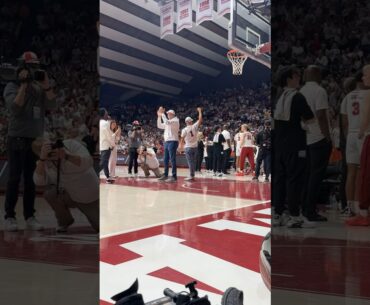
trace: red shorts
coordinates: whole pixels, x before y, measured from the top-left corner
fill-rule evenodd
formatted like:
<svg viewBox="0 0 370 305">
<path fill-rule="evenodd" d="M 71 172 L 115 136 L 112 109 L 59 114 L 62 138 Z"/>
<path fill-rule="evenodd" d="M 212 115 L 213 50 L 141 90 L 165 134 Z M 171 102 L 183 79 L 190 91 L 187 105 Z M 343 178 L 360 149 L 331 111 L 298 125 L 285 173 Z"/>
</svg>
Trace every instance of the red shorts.
<svg viewBox="0 0 370 305">
<path fill-rule="evenodd" d="M 363 209 L 368 209 L 370 206 L 370 135 L 368 135 L 365 139 L 363 145 L 361 154 L 360 169 L 360 187 L 359 198 L 360 208 Z"/>
</svg>

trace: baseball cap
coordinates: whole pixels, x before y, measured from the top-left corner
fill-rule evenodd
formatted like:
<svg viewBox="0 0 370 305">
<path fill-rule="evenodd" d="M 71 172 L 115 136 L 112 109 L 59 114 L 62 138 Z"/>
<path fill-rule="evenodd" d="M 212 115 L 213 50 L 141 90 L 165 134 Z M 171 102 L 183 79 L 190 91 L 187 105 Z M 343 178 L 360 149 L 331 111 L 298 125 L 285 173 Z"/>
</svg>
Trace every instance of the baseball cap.
<svg viewBox="0 0 370 305">
<path fill-rule="evenodd" d="M 171 109 L 172 110 L 168 110 L 167 113 L 168 114 L 169 113 L 173 113 L 171 114 L 175 115 L 175 111 Z"/>
<path fill-rule="evenodd" d="M 28 64 L 39 64 L 40 62 L 37 56 L 34 52 L 28 51 L 27 51 L 23 53 L 19 59 L 19 60 L 23 61 Z"/>
<path fill-rule="evenodd" d="M 193 121 L 194 120 L 190 117 L 186 117 L 185 122 Z"/>
</svg>

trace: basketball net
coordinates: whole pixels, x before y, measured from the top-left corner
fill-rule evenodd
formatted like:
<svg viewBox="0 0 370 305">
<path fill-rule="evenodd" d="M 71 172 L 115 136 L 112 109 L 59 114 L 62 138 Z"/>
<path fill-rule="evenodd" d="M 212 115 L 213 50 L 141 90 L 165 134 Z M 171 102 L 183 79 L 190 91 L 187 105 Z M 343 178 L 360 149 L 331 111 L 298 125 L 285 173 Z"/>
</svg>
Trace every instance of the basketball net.
<svg viewBox="0 0 370 305">
<path fill-rule="evenodd" d="M 247 55 L 237 50 L 230 50 L 229 52 L 228 50 L 227 56 L 232 65 L 233 71 L 233 75 L 242 75 L 243 69 L 244 64 L 247 58 Z"/>
</svg>

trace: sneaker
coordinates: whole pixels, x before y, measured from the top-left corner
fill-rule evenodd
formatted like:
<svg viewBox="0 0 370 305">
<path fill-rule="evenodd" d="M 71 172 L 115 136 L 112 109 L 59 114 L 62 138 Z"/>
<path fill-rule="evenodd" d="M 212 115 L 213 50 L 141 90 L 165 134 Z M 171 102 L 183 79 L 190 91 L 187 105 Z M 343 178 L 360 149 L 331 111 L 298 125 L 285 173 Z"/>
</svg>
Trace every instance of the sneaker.
<svg viewBox="0 0 370 305">
<path fill-rule="evenodd" d="M 34 231 L 39 231 L 44 229 L 44 227 L 39 223 L 37 219 L 34 216 L 29 218 L 26 221 L 26 225 L 27 229 Z"/>
<path fill-rule="evenodd" d="M 304 228 L 314 228 L 316 227 L 316 223 L 314 222 L 309 221 L 306 217 L 302 216 L 301 215 L 301 220 L 302 222 L 301 227 Z"/>
<path fill-rule="evenodd" d="M 362 216 L 360 215 L 356 215 L 358 216 L 352 217 L 346 220 L 346 225 L 351 226 L 370 226 L 370 219 L 367 217 Z"/>
<path fill-rule="evenodd" d="M 223 173 L 218 173 L 218 177 L 222 177 L 223 175 Z"/>
<path fill-rule="evenodd" d="M 282 226 L 282 216 L 278 214 L 275 214 L 272 219 L 272 226 L 274 227 L 278 227 Z"/>
<path fill-rule="evenodd" d="M 238 172 L 237 171 L 236 176 L 244 176 L 244 173 L 242 172 Z"/>
<path fill-rule="evenodd" d="M 194 177 L 188 177 L 183 180 L 185 181 L 193 181 L 194 179 Z"/>
<path fill-rule="evenodd" d="M 269 178 L 267 176 L 264 181 L 265 182 L 267 183 L 270 182 Z"/>
<path fill-rule="evenodd" d="M 170 177 L 166 179 L 165 182 L 169 183 L 173 183 L 177 181 L 177 178 L 173 177 Z"/>
<path fill-rule="evenodd" d="M 106 184 L 113 184 L 114 182 L 114 180 L 110 178 L 109 178 L 107 179 L 106 180 Z"/>
<path fill-rule="evenodd" d="M 4 230 L 9 232 L 13 232 L 18 231 L 18 227 L 17 222 L 15 218 L 7 218 L 6 220 L 5 218 L 4 226 Z"/>
<path fill-rule="evenodd" d="M 135 173 L 134 176 L 136 179 L 138 177 L 138 173 Z"/>
<path fill-rule="evenodd" d="M 258 177 L 254 176 L 252 179 L 252 181 L 257 181 L 258 183 L 258 180 L 259 182 Z"/>
<path fill-rule="evenodd" d="M 355 215 L 355 213 L 349 208 L 351 207 L 346 206 L 348 207 L 346 207 L 340 211 L 341 216 L 346 217 L 354 217 Z"/>
<path fill-rule="evenodd" d="M 299 217 L 295 216 L 291 216 L 289 220 L 286 225 L 289 228 L 302 228 L 302 224 L 305 222 Z"/>
<path fill-rule="evenodd" d="M 158 181 L 164 181 L 168 179 L 168 177 L 164 175 L 162 175 L 159 179 L 158 177 Z"/>
</svg>

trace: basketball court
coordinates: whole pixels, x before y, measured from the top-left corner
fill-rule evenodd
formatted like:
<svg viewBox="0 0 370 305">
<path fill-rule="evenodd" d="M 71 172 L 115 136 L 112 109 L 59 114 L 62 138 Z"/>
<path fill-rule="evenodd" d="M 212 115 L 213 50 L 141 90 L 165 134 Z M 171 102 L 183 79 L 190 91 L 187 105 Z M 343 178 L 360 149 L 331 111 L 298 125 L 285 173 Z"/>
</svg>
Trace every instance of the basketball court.
<svg viewBox="0 0 370 305">
<path fill-rule="evenodd" d="M 237 177 L 233 175 L 217 178 L 207 174 L 198 175 L 192 183 L 183 180 L 188 174 L 187 168 L 178 169 L 178 182 L 171 184 L 158 182 L 155 177 L 145 178 L 139 168 L 139 177 L 129 177 L 126 166 L 119 166 L 115 183 L 111 186 L 102 179 L 101 188 L 100 293 L 101 305 L 113 304 L 112 296 L 128 288 L 138 278 L 140 291 L 146 302 L 163 297 L 163 289 L 169 288 L 176 292 L 184 291 L 186 283 L 196 279 L 201 296 L 207 294 L 212 304 L 220 304 L 223 293 L 228 287 L 235 287 L 243 291 L 245 296 L 244 304 L 270 304 L 270 291 L 263 282 L 260 272 L 259 260 L 262 242 L 270 230 L 270 184 L 250 181 L 252 177 Z M 215 4 L 210 19 L 195 20 L 196 1 L 192 1 L 192 21 L 179 31 L 160 37 L 161 23 L 161 5 L 167 5 L 169 1 L 131 1 L 101 0 L 100 61 L 102 105 L 107 107 L 113 100 L 117 103 L 136 100 L 139 104 L 148 96 L 153 99 L 158 97 L 177 100 L 179 96 L 188 97 L 203 91 L 202 84 L 209 83 L 210 88 L 231 88 L 245 84 L 259 84 L 270 79 L 270 59 L 268 53 L 258 53 L 259 47 L 270 41 L 269 21 L 239 1 L 233 1 L 234 7 L 224 14 L 219 14 L 215 2 L 205 2 Z M 229 50 L 236 50 L 232 55 L 243 56 L 244 72 L 241 76 L 232 76 L 233 70 L 227 55 Z"/>
</svg>

